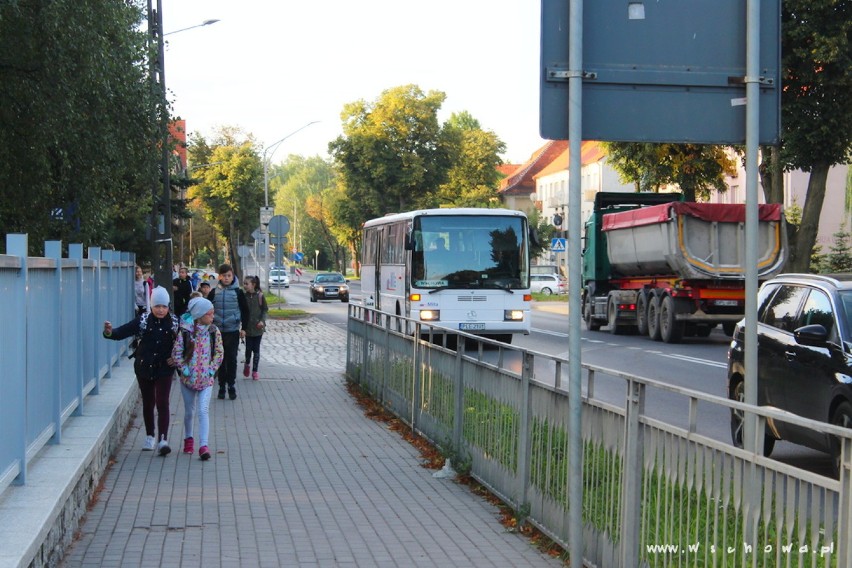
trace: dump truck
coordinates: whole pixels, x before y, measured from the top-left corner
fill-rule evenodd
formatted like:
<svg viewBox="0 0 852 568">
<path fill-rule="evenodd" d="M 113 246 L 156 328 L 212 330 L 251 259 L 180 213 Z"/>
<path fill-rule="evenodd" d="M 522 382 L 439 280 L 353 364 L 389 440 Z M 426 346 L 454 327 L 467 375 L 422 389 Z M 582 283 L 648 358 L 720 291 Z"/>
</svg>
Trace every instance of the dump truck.
<svg viewBox="0 0 852 568">
<path fill-rule="evenodd" d="M 689 336 L 706 337 L 719 324 L 728 335 L 732 335 L 735 323 L 744 317 L 745 305 L 745 204 L 683 203 L 681 194 L 627 193 L 600 192 L 596 196 L 593 211 L 584 227 L 582 313 L 587 328 L 595 331 L 607 325 L 612 334 L 635 332 L 668 343 L 676 343 Z M 786 230 L 781 206 L 777 204 L 759 205 L 758 279 L 762 281 L 781 272 L 787 253 Z"/>
</svg>

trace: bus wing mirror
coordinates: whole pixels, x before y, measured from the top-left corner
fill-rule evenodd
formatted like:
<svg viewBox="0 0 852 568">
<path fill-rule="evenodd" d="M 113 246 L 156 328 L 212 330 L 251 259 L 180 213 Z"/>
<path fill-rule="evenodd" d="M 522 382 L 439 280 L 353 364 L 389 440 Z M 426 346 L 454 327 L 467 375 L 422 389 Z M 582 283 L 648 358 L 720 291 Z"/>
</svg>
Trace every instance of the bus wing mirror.
<svg viewBox="0 0 852 568">
<path fill-rule="evenodd" d="M 531 242 L 533 246 L 537 247 L 541 246 L 541 243 L 538 232 L 535 227 L 530 226 L 529 231 L 529 237 Z"/>
</svg>

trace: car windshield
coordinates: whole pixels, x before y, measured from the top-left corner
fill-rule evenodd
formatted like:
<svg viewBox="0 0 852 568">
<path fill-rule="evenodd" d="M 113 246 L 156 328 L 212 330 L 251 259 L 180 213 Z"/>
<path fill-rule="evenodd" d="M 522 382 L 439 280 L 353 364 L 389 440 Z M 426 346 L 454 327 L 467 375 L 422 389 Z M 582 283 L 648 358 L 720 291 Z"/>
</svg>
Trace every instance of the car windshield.
<svg viewBox="0 0 852 568">
<path fill-rule="evenodd" d="M 271 276 L 286 276 L 286 272 L 282 270 L 272 270 L 271 272 Z"/>
<path fill-rule="evenodd" d="M 342 275 L 338 274 L 336 275 L 332 274 L 330 275 L 318 275 L 315 281 L 318 283 L 343 283 L 344 279 Z"/>
<path fill-rule="evenodd" d="M 515 216 L 450 216 L 430 215 L 419 217 L 416 221 L 414 250 L 412 256 L 412 284 L 419 288 L 491 288 L 522 289 L 529 287 L 528 261 L 526 254 L 525 232 L 523 218 Z"/>
</svg>

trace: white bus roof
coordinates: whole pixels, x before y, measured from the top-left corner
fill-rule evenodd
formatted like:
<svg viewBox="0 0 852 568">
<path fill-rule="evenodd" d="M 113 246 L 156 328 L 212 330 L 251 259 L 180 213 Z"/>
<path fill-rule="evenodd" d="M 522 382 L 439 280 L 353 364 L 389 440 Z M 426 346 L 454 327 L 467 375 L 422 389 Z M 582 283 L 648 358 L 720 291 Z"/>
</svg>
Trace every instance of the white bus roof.
<svg viewBox="0 0 852 568">
<path fill-rule="evenodd" d="M 517 210 L 497 208 L 438 208 L 434 209 L 428 209 L 416 210 L 408 212 L 389 214 L 383 217 L 369 220 L 364 223 L 364 227 L 376 226 L 414 218 L 418 216 L 432 216 L 439 215 L 462 216 L 509 216 L 526 217 L 525 213 Z"/>
</svg>

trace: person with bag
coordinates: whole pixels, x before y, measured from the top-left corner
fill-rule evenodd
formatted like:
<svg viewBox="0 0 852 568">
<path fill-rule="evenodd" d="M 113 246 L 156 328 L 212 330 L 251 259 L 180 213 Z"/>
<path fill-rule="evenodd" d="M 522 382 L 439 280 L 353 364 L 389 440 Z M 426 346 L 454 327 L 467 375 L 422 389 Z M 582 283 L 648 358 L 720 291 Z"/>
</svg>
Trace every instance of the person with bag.
<svg viewBox="0 0 852 568">
<path fill-rule="evenodd" d="M 137 348 L 131 356 L 134 360 L 134 371 L 142 395 L 143 417 L 146 433 L 143 450 L 151 451 L 157 448 L 159 455 L 164 456 L 168 455 L 171 449 L 168 443 L 168 428 L 170 420 L 169 398 L 174 369 L 171 356 L 178 328 L 178 319 L 170 312 L 168 291 L 162 287 L 156 287 L 151 294 L 151 312 L 144 312 L 118 328 L 114 328 L 109 320 L 104 322 L 103 337 L 113 340 L 122 340 L 133 336 L 137 337 Z M 155 437 L 154 418 L 155 407 L 157 415 L 157 432 L 159 438 Z"/>
<path fill-rule="evenodd" d="M 245 348 L 245 361 L 242 375 L 247 379 L 251 374 L 252 380 L 260 380 L 258 372 L 261 340 L 265 329 L 268 306 L 261 288 L 258 276 L 247 276 L 244 281 L 244 288 L 248 310 L 248 323 L 246 327 Z"/>
<path fill-rule="evenodd" d="M 137 316 L 149 310 L 150 296 L 154 287 L 152 277 L 145 278 L 141 267 L 137 265 L 135 268 L 134 295 L 136 311 Z"/>
<path fill-rule="evenodd" d="M 183 452 L 191 455 L 194 451 L 194 419 L 197 408 L 198 418 L 199 456 L 202 461 L 210 460 L 211 454 L 208 446 L 209 426 L 209 406 L 216 372 L 223 360 L 224 349 L 221 334 L 213 323 L 214 313 L 213 303 L 202 297 L 194 297 L 189 301 L 187 313 L 181 317 L 180 330 L 173 347 L 172 358 L 177 364 L 182 396 L 184 403 L 184 441 Z"/>
<path fill-rule="evenodd" d="M 224 349 L 224 357 L 223 362 L 218 372 L 218 380 L 219 384 L 218 399 L 225 399 L 226 387 L 230 399 L 234 401 L 237 397 L 235 385 L 237 369 L 237 359 L 240 339 L 245 337 L 246 329 L 248 322 L 248 308 L 245 295 L 235 278 L 233 269 L 230 264 L 223 264 L 218 268 L 219 282 L 217 287 L 210 291 L 207 297 L 214 306 L 214 322 L 221 333 Z"/>
</svg>

